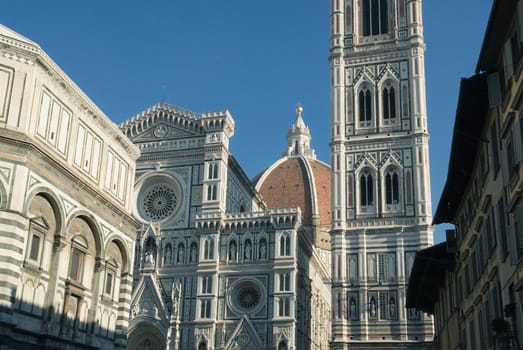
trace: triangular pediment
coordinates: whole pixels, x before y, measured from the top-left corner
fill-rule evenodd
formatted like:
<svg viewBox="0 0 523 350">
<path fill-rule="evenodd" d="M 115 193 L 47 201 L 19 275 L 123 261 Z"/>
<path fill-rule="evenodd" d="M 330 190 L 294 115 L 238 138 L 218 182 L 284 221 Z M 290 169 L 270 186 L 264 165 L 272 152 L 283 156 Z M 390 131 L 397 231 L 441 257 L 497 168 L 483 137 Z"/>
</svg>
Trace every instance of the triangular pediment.
<svg viewBox="0 0 523 350">
<path fill-rule="evenodd" d="M 37 217 L 31 218 L 31 222 L 44 229 L 47 230 L 50 228 L 50 225 L 49 225 L 47 220 L 43 216 L 39 216 Z"/>
<path fill-rule="evenodd" d="M 136 286 L 135 291 L 131 300 L 131 322 L 141 319 L 147 319 L 154 323 L 158 324 L 158 323 L 166 329 L 168 326 L 168 315 L 166 306 L 162 300 L 159 288 L 151 275 L 142 275 Z"/>
<path fill-rule="evenodd" d="M 136 143 L 155 141 L 170 140 L 187 138 L 197 136 L 201 136 L 194 133 L 168 124 L 167 122 L 159 122 L 159 123 L 152 125 L 149 129 L 145 130 L 141 133 L 131 138 L 132 141 Z"/>
<path fill-rule="evenodd" d="M 205 131 L 201 124 L 201 115 L 182 108 L 164 103 L 158 103 L 150 108 L 125 121 L 119 125 L 121 130 L 134 142 L 137 143 L 156 141 L 171 140 L 202 136 L 205 136 Z"/>
<path fill-rule="evenodd" d="M 264 349 L 261 339 L 260 339 L 254 326 L 248 317 L 245 314 L 239 321 L 237 326 L 234 331 L 231 335 L 225 347 L 226 350 L 253 350 Z"/>
</svg>

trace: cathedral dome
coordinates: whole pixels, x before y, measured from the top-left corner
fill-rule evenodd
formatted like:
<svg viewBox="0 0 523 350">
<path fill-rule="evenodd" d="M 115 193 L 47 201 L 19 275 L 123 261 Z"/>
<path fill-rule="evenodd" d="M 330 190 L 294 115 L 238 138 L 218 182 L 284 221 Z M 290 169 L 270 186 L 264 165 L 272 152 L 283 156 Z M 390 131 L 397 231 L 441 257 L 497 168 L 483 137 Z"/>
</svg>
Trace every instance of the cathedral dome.
<svg viewBox="0 0 523 350">
<path fill-rule="evenodd" d="M 301 116 L 302 109 L 298 106 L 296 120 L 291 127 L 287 135 L 288 149 L 283 153 L 282 157 L 265 170 L 254 179 L 255 186 L 266 202 L 269 208 L 288 207 L 300 207 L 303 217 L 303 221 L 306 226 L 315 226 L 322 227 L 328 230 L 331 220 L 331 193 L 330 166 L 316 159 L 315 151 L 310 148 L 310 133 Z"/>
</svg>

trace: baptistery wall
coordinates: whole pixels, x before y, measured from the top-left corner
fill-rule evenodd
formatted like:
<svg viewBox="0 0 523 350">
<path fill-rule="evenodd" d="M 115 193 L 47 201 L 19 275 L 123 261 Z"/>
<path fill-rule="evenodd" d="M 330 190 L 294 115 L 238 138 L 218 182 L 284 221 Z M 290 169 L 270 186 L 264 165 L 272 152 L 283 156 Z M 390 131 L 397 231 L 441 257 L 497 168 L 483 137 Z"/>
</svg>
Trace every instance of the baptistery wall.
<svg viewBox="0 0 523 350">
<path fill-rule="evenodd" d="M 0 243 L 2 266 L 0 277 L 0 348 L 13 349 L 67 348 L 74 349 L 126 348 L 134 241 L 138 224 L 132 216 L 132 187 L 138 150 L 47 55 L 37 44 L 0 24 Z"/>
</svg>

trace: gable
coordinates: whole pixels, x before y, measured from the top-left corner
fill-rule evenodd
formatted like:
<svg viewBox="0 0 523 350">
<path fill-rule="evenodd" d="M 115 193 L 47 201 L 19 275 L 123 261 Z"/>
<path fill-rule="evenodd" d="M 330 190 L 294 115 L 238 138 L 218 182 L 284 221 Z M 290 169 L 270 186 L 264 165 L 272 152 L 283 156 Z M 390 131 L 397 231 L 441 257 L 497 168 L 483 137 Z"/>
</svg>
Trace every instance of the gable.
<svg viewBox="0 0 523 350">
<path fill-rule="evenodd" d="M 136 291 L 131 300 L 131 322 L 141 319 L 148 319 L 154 323 L 162 325 L 166 330 L 168 326 L 168 314 L 166 306 L 163 302 L 157 285 L 150 275 L 142 275 L 134 290 Z"/>
<path fill-rule="evenodd" d="M 195 137 L 204 137 L 205 131 L 201 124 L 201 115 L 189 111 L 181 108 L 163 103 L 159 103 L 120 124 L 120 128 L 133 142 L 138 143 L 153 141 L 158 141 L 171 140 Z"/>
<path fill-rule="evenodd" d="M 253 325 L 248 317 L 245 314 L 240 320 L 236 328 L 230 337 L 224 349 L 231 350 L 253 350 L 264 349 L 261 341 Z"/>
</svg>

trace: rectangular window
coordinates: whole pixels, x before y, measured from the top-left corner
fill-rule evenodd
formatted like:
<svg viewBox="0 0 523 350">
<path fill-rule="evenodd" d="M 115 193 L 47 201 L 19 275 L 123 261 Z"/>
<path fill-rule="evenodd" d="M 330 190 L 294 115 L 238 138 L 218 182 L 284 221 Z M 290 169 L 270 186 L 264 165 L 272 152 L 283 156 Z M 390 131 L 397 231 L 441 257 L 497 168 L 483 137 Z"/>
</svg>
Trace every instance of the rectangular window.
<svg viewBox="0 0 523 350">
<path fill-rule="evenodd" d="M 290 299 L 288 298 L 280 298 L 279 300 L 278 311 L 278 315 L 281 317 L 286 317 L 290 316 Z M 338 310 L 341 311 L 341 308 Z"/>
<path fill-rule="evenodd" d="M 212 292 L 212 276 L 208 275 L 202 277 L 202 285 L 201 292 L 204 294 L 211 294 Z"/>
<path fill-rule="evenodd" d="M 105 294 L 110 295 L 112 295 L 114 273 L 109 271 L 106 273 L 105 290 Z"/>
<path fill-rule="evenodd" d="M 31 238 L 31 243 L 29 255 L 29 259 L 36 261 L 38 260 L 40 245 L 40 241 L 41 239 L 39 235 L 33 234 Z"/>
<path fill-rule="evenodd" d="M 289 272 L 279 273 L 279 290 L 282 291 L 290 291 L 290 274 Z"/>
<path fill-rule="evenodd" d="M 217 179 L 218 177 L 218 163 L 209 163 L 208 174 L 208 179 Z"/>
<path fill-rule="evenodd" d="M 81 274 L 81 267 L 83 258 L 83 254 L 82 252 L 78 250 L 73 248 L 72 250 L 71 257 L 69 273 L 69 277 L 70 279 L 75 281 L 80 282 Z"/>
<path fill-rule="evenodd" d="M 205 319 L 211 318 L 211 300 L 202 300 L 200 306 L 200 318 L 207 318 Z"/>
<path fill-rule="evenodd" d="M 216 200 L 217 198 L 217 185 L 215 184 L 211 184 L 207 186 L 207 200 Z"/>
</svg>

